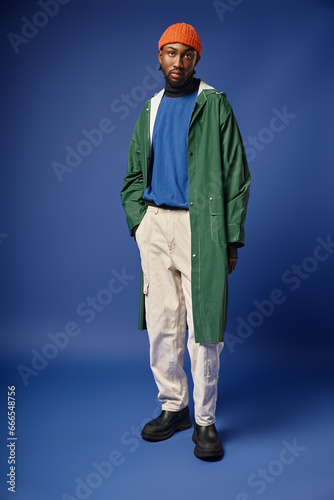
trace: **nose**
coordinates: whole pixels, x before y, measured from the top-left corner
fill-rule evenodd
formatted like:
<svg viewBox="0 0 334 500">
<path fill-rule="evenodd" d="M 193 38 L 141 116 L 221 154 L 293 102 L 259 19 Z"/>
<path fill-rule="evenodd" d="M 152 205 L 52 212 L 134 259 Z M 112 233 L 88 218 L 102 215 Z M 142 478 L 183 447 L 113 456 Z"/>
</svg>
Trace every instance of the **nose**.
<svg viewBox="0 0 334 500">
<path fill-rule="evenodd" d="M 176 68 L 181 68 L 183 67 L 182 60 L 181 56 L 179 55 L 175 58 L 173 66 Z"/>
</svg>

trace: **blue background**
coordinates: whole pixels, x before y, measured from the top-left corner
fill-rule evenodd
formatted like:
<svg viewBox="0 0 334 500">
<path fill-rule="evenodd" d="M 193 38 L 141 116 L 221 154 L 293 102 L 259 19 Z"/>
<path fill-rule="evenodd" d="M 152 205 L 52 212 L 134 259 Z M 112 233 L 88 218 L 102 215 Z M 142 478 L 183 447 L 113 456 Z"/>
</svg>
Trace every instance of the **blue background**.
<svg viewBox="0 0 334 500">
<path fill-rule="evenodd" d="M 43 10 L 36 1 L 1 3 L 2 139 L 0 203 L 1 305 L 1 456 L 1 498 L 10 498 L 5 482 L 9 467 L 7 463 L 7 385 L 16 385 L 17 439 L 17 499 L 166 499 L 175 494 L 189 498 L 215 497 L 230 500 L 296 500 L 330 500 L 334 499 L 333 462 L 333 248 L 318 250 L 319 242 L 333 241 L 333 66 L 332 62 L 334 5 L 330 0 L 269 2 L 262 0 L 212 2 L 179 0 L 176 4 L 152 2 L 64 1 L 48 15 L 35 15 Z M 145 101 L 164 86 L 161 73 L 157 71 L 157 43 L 165 28 L 176 22 L 187 22 L 197 28 L 204 49 L 195 75 L 228 95 L 249 153 L 252 187 L 246 226 L 246 247 L 239 252 L 239 264 L 230 279 L 228 338 L 221 359 L 217 424 L 226 452 L 224 461 L 212 464 L 195 459 L 190 429 L 160 444 L 146 443 L 138 436 L 144 423 L 159 413 L 155 386 L 149 367 L 147 333 L 137 331 L 140 261 L 135 242 L 129 236 L 119 194 L 126 168 L 127 150 L 135 123 Z M 79 164 L 57 177 L 53 162 L 65 163 L 68 147 L 83 153 L 71 161 Z M 288 466 L 276 463 L 286 443 L 295 441 L 301 449 Z M 9 32 L 21 35 L 26 19 L 40 25 L 27 31 L 26 43 L 10 43 Z M 290 115 L 279 132 L 270 129 L 274 115 L 285 110 Z M 261 489 L 250 481 L 261 467 L 272 471 Z M 86 133 L 102 125 L 105 131 L 92 137 L 96 145 L 82 144 Z M 33 358 L 44 353 L 38 368 L 22 377 L 22 366 L 32 369 Z M 100 299 L 99 311 L 87 312 L 88 297 Z M 93 464 L 109 460 L 103 476 L 97 474 Z M 75 337 L 61 334 L 70 322 L 76 323 Z M 63 348 L 54 347 L 50 334 L 63 338 Z M 103 291 L 117 275 L 112 294 Z M 189 358 L 185 359 L 191 388 Z M 77 490 L 78 478 L 87 485 Z M 255 136 L 258 149 L 250 149 Z"/>
</svg>

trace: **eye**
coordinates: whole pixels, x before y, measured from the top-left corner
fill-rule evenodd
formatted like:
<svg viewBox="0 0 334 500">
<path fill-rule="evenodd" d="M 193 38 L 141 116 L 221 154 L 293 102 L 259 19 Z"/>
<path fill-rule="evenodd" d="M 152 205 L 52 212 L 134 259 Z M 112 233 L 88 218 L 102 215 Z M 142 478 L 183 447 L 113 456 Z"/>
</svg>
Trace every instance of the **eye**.
<svg viewBox="0 0 334 500">
<path fill-rule="evenodd" d="M 169 51 L 169 55 L 174 55 L 174 51 Z"/>
</svg>

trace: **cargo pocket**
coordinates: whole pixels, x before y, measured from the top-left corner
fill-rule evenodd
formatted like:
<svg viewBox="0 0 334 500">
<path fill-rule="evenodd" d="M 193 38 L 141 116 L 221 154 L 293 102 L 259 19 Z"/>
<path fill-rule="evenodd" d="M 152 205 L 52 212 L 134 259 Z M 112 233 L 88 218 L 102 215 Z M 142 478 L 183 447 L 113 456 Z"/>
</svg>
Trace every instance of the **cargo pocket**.
<svg viewBox="0 0 334 500">
<path fill-rule="evenodd" d="M 210 208 L 211 235 L 213 242 L 224 242 L 225 229 L 224 208 L 223 200 L 221 196 L 214 196 L 209 198 Z"/>
</svg>

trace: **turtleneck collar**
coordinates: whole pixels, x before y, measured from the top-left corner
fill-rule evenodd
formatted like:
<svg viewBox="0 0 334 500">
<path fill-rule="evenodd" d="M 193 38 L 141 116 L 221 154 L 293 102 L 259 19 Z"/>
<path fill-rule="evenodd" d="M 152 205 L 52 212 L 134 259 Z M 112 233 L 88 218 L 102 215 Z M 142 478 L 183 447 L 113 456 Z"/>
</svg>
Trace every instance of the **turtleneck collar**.
<svg viewBox="0 0 334 500">
<path fill-rule="evenodd" d="M 172 86 L 166 79 L 165 88 L 165 96 L 168 97 L 182 97 L 190 94 L 198 90 L 200 82 L 200 79 L 195 78 L 193 72 L 188 78 L 181 86 L 177 87 Z"/>
</svg>

